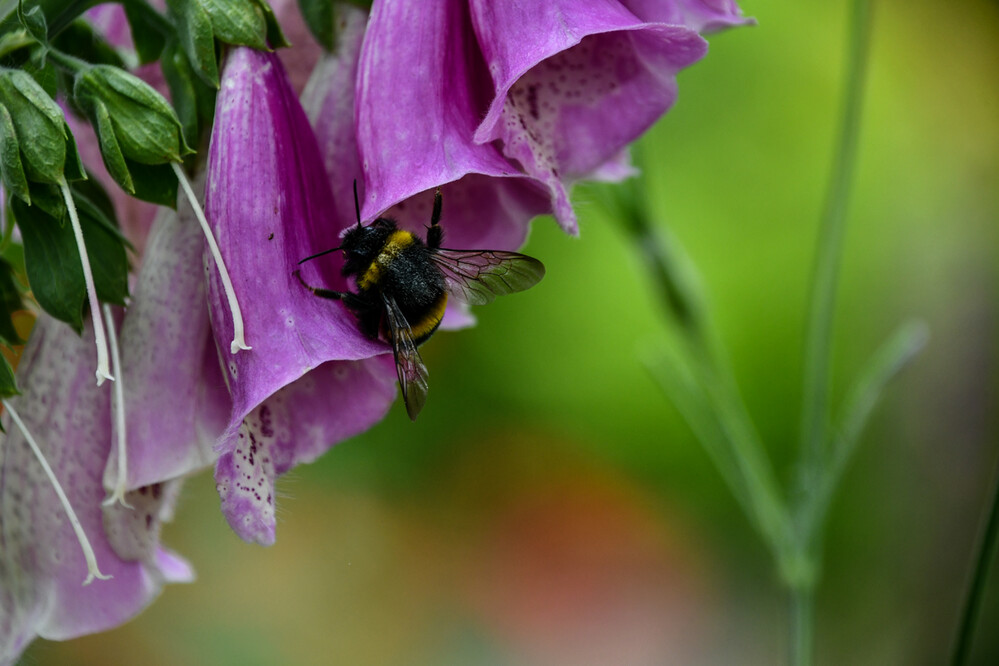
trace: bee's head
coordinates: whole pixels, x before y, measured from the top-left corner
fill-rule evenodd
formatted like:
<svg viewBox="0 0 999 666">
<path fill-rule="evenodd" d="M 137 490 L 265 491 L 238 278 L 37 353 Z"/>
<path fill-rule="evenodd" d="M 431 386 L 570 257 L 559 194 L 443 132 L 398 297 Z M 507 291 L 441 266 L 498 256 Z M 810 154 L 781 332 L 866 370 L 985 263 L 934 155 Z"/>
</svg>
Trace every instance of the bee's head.
<svg viewBox="0 0 999 666">
<path fill-rule="evenodd" d="M 378 218 L 367 226 L 354 226 L 348 229 L 345 233 L 340 247 L 344 253 L 345 263 L 343 269 L 343 275 L 360 275 L 367 269 L 384 247 L 389 236 L 397 227 L 393 220 L 386 218 Z"/>
</svg>

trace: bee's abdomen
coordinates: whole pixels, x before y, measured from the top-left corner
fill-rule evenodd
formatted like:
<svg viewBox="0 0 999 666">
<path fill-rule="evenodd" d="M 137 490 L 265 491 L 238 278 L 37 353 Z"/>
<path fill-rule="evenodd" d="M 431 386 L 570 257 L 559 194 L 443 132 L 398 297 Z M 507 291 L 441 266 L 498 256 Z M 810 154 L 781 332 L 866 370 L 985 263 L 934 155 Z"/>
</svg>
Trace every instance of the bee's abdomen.
<svg viewBox="0 0 999 666">
<path fill-rule="evenodd" d="M 410 322 L 412 337 L 415 344 L 419 345 L 426 341 L 436 330 L 440 324 L 443 318 L 448 298 L 447 292 L 442 290 L 437 298 L 416 321 Z"/>
</svg>

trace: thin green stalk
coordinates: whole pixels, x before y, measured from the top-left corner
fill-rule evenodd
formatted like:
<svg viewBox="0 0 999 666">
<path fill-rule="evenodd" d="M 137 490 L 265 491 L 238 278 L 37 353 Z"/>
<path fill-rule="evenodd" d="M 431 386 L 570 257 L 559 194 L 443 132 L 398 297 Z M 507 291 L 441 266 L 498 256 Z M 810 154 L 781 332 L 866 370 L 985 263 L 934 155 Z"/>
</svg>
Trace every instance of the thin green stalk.
<svg viewBox="0 0 999 666">
<path fill-rule="evenodd" d="M 813 587 L 803 587 L 791 588 L 791 608 L 792 618 L 790 663 L 796 666 L 810 666 L 813 660 L 814 601 Z"/>
<path fill-rule="evenodd" d="M 844 402 L 845 407 L 831 439 L 832 447 L 825 461 L 816 487 L 799 508 L 798 517 L 799 534 L 803 542 L 817 546 L 828 508 L 838 487 L 846 468 L 853 456 L 869 417 L 880 400 L 887 386 L 924 347 L 928 338 L 927 328 L 923 322 L 910 322 L 898 330 L 878 351 L 869 363 Z"/>
<path fill-rule="evenodd" d="M 49 38 L 54 37 L 82 13 L 94 6 L 100 4 L 105 0 L 37 0 L 37 2 L 27 3 L 25 9 L 29 10 L 35 6 L 40 6 L 46 18 Z M 16 28 L 19 22 L 13 6 L 10 11 L 0 21 L 0 33 Z"/>
<path fill-rule="evenodd" d="M 871 31 L 871 3 L 867 0 L 853 0 L 851 8 L 846 70 L 846 84 L 839 132 L 825 205 L 822 213 L 809 301 L 810 306 L 805 333 L 799 490 L 795 497 L 799 505 L 799 531 L 801 514 L 810 514 L 814 494 L 818 492 L 825 460 L 831 414 L 829 394 L 833 322 L 838 278 L 845 232 L 845 222 L 856 159 Z M 791 663 L 800 666 L 812 664 L 814 617 L 812 605 L 815 572 L 818 568 L 813 538 L 799 532 L 788 560 L 794 563 L 791 576 L 784 577 L 792 597 L 791 620 Z M 805 575 L 797 575 L 799 567 Z"/>
<path fill-rule="evenodd" d="M 976 548 L 975 564 L 966 592 L 951 659 L 952 666 L 962 666 L 968 663 L 975 629 L 980 611 L 991 562 L 999 540 L 999 460 L 994 475 L 990 506 Z"/>
<path fill-rule="evenodd" d="M 845 228 L 845 219 L 855 164 L 871 29 L 871 9 L 869 0 L 853 0 L 851 14 L 845 95 L 838 141 L 825 206 L 822 214 L 809 302 L 810 308 L 807 322 L 801 431 L 801 442 L 806 476 L 820 464 L 829 421 L 829 395 L 832 326 L 837 282 Z"/>
<path fill-rule="evenodd" d="M 619 186 L 615 202 L 623 224 L 641 256 L 667 318 L 678 332 L 690 361 L 690 369 L 695 383 L 703 394 L 696 412 L 690 404 L 683 404 L 682 387 L 663 385 L 718 467 L 733 493 L 768 546 L 779 560 L 787 544 L 789 519 L 772 467 L 739 394 L 734 378 L 702 306 L 703 300 L 687 261 L 652 223 L 647 205 L 648 199 L 642 176 Z M 708 429 L 703 422 L 705 418 L 717 421 L 717 427 Z"/>
</svg>

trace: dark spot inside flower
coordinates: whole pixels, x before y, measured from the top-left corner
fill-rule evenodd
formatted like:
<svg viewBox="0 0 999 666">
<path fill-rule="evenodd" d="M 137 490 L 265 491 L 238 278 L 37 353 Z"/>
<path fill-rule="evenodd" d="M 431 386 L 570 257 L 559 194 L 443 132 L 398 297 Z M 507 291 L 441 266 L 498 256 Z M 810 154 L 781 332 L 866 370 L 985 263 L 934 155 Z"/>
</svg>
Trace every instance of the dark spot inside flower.
<svg viewBox="0 0 999 666">
<path fill-rule="evenodd" d="M 273 240 L 274 236 L 274 234 L 273 232 L 268 235 L 268 241 Z"/>
<path fill-rule="evenodd" d="M 139 487 L 138 491 L 140 494 L 144 496 L 148 494 L 148 490 L 149 490 L 147 486 L 144 486 L 140 488 Z"/>
<path fill-rule="evenodd" d="M 159 499 L 162 493 L 162 484 L 156 483 L 150 487 L 153 499 Z"/>
<path fill-rule="evenodd" d="M 274 433 L 272 423 L 270 408 L 266 405 L 262 405 L 259 410 L 260 422 L 260 431 L 263 436 L 268 438 L 273 437 Z"/>
<path fill-rule="evenodd" d="M 531 84 L 527 89 L 527 102 L 529 106 L 529 112 L 532 117 L 537 120 L 539 118 L 538 103 L 538 96 L 537 92 L 538 86 L 535 84 Z"/>
</svg>

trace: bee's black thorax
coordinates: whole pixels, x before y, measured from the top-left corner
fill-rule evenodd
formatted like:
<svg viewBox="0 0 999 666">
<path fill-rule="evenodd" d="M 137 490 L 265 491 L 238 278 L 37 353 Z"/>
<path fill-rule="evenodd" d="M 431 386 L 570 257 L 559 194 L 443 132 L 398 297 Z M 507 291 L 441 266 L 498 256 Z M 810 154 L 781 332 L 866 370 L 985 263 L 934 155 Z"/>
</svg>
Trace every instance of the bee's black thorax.
<svg viewBox="0 0 999 666">
<path fill-rule="evenodd" d="M 399 229 L 394 221 L 386 218 L 378 218 L 370 226 L 353 228 L 344 237 L 341 247 L 345 255 L 344 275 L 355 278 L 358 291 L 354 308 L 363 332 L 373 338 L 384 330 L 382 292 L 395 300 L 410 326 L 414 342 L 419 345 L 434 332 L 442 319 L 447 300 L 443 275 L 431 258 L 440 238 L 432 238 L 431 248 L 411 232 Z"/>
</svg>

